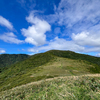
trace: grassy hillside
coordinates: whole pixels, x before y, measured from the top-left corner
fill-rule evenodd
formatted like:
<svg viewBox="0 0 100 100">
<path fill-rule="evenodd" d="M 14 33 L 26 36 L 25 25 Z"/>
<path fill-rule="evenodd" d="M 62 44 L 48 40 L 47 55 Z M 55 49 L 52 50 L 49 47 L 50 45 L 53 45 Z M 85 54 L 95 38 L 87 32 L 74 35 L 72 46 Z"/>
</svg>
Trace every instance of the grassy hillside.
<svg viewBox="0 0 100 100">
<path fill-rule="evenodd" d="M 0 99 L 3 100 L 99 100 L 100 98 L 100 73 L 99 75 L 95 75 L 89 74 L 91 75 L 83 76 L 74 76 L 64 77 L 60 77 L 52 79 L 50 79 L 34 82 L 24 85 L 11 89 L 6 91 L 0 92 Z"/>
<path fill-rule="evenodd" d="M 0 91 L 8 89 L 22 84 L 28 83 L 32 81 L 36 81 L 36 80 L 44 78 L 45 76 L 40 77 L 42 76 L 40 76 L 36 78 L 34 78 L 30 77 L 33 72 L 34 74 L 34 72 L 39 70 L 35 69 L 39 67 L 39 66 L 44 64 L 48 62 L 52 59 L 55 58 L 47 53 L 42 53 L 44 54 L 38 54 L 34 55 L 23 61 L 17 63 L 13 65 L 6 70 L 4 70 L 4 71 L 0 73 Z"/>
<path fill-rule="evenodd" d="M 6 70 L 1 73 L 0 74 L 0 91 L 1 91 L 13 88 L 14 87 L 19 86 L 23 84 L 28 84 L 26 83 L 37 81 L 43 79 L 56 77 L 63 76 L 79 75 L 93 73 L 99 73 L 100 71 L 100 67 L 99 63 L 96 63 L 100 60 L 100 58 L 90 56 L 86 55 L 79 54 L 69 51 L 58 51 L 52 50 L 54 51 L 49 51 L 47 52 L 34 55 L 25 60 L 24 60 L 13 65 Z M 96 59 L 95 62 L 91 59 Z M 90 59 L 90 63 L 89 61 Z M 97 62 L 96 61 L 97 59 Z"/>
<path fill-rule="evenodd" d="M 90 69 L 92 70 L 90 71 L 97 73 L 99 73 L 100 71 L 100 57 L 96 57 L 88 55 L 76 53 L 71 51 L 65 51 L 55 50 L 54 50 L 47 51 L 53 55 L 58 56 L 56 57 L 61 57 L 73 59 L 78 60 L 83 60 L 96 65 L 95 66 L 95 67 Z"/>
<path fill-rule="evenodd" d="M 73 59 L 77 59 L 75 60 L 79 59 L 77 60 L 83 60 L 96 64 L 100 66 L 100 57 L 96 57 L 88 55 L 76 53 L 71 51 L 65 51 L 55 50 L 52 50 L 48 51 L 48 52 L 56 56 L 61 57 Z"/>
</svg>

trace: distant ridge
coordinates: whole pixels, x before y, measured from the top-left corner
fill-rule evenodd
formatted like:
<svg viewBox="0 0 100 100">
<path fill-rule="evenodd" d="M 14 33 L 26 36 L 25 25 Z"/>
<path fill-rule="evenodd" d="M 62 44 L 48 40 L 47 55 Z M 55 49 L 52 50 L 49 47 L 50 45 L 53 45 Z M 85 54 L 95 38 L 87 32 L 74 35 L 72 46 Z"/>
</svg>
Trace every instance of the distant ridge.
<svg viewBox="0 0 100 100">
<path fill-rule="evenodd" d="M 0 57 L 0 67 L 4 67 L 9 66 L 17 62 L 24 60 L 29 57 L 29 55 L 23 54 L 1 54 Z"/>
</svg>

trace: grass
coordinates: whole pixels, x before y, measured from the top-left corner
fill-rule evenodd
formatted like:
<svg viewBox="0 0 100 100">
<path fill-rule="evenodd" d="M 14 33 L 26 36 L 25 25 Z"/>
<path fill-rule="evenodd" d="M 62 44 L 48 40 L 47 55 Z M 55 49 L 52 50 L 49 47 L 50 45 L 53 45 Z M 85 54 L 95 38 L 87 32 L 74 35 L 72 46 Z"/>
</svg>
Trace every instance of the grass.
<svg viewBox="0 0 100 100">
<path fill-rule="evenodd" d="M 83 61 L 80 61 L 66 58 L 56 57 L 50 61 L 49 62 L 38 67 L 33 67 L 25 68 L 24 66 L 24 69 L 19 66 L 17 68 L 17 65 L 15 66 L 16 68 L 13 69 L 12 67 L 10 68 L 0 75 L 0 91 L 2 91 L 13 88 L 14 87 L 19 86 L 23 84 L 27 84 L 27 83 L 40 80 L 52 77 L 65 76 L 74 75 L 78 75 L 91 73 L 89 68 L 91 67 L 95 67 L 92 65 L 90 65 Z"/>
<path fill-rule="evenodd" d="M 71 51 L 67 51 L 55 50 L 51 50 L 47 52 L 58 57 L 60 57 L 72 59 L 77 60 L 83 60 L 90 63 L 94 64 L 96 66 L 93 68 L 91 68 L 91 71 L 95 73 L 100 73 L 100 57 L 96 57 L 83 54 L 76 53 Z"/>
<path fill-rule="evenodd" d="M 38 74 L 38 76 L 50 74 L 48 75 L 57 75 L 61 76 L 72 75 L 73 72 L 74 75 L 87 74 L 85 73 L 90 73 L 89 67 L 90 68 L 91 67 L 95 67 L 92 65 L 90 65 L 82 61 L 74 60 L 73 60 L 66 58 L 56 57 L 58 58 L 53 59 L 55 60 L 51 62 L 53 63 L 50 62 L 44 65 L 37 68 L 35 73 L 33 73 L 33 77 L 37 76 Z"/>
<path fill-rule="evenodd" d="M 73 77 L 75 76 L 68 76 L 70 77 L 60 78 L 60 77 L 52 79 L 44 80 L 36 82 L 31 83 L 21 86 L 8 90 L 4 91 L 0 93 L 0 99 L 3 100 L 23 100 L 21 99 L 26 100 L 99 100 L 100 96 L 100 78 L 96 77 L 83 76 L 79 76 Z"/>
<path fill-rule="evenodd" d="M 32 56 L 27 59 L 12 65 L 12 66 L 0 73 L 0 91 L 2 91 L 10 89 L 15 87 L 18 86 L 32 82 L 33 82 L 44 79 L 56 77 L 63 76 L 71 76 L 87 74 L 92 73 L 98 73 L 100 72 L 99 68 L 100 69 L 99 63 L 98 63 L 100 58 L 93 57 L 86 55 L 79 54 L 69 51 L 57 51 L 53 50 L 55 51 L 49 51 L 44 53 L 38 54 Z M 86 57 L 86 61 L 85 59 Z M 90 61 L 92 62 L 89 62 Z"/>
<path fill-rule="evenodd" d="M 39 66 L 44 64 L 50 62 L 51 58 L 53 61 L 53 56 L 52 56 L 47 53 L 45 54 L 38 54 L 37 56 L 37 54 L 33 56 L 28 59 L 25 60 L 21 62 L 17 62 L 19 63 L 13 65 L 6 70 L 1 73 L 0 74 L 0 91 L 6 90 L 20 85 L 25 84 L 30 82 L 40 80 L 38 79 L 43 79 L 44 77 L 44 75 L 35 77 L 36 78 L 30 77 L 32 74 L 33 73 L 37 70 Z"/>
</svg>

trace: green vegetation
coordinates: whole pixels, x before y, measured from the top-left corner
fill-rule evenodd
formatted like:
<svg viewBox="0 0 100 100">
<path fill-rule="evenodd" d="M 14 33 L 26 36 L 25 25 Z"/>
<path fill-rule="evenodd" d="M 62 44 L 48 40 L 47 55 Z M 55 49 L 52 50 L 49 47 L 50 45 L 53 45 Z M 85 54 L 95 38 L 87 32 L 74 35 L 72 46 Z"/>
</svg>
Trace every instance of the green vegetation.
<svg viewBox="0 0 100 100">
<path fill-rule="evenodd" d="M 95 73 L 100 73 L 100 57 L 96 57 L 83 54 L 76 53 L 71 51 L 65 51 L 55 50 L 54 50 L 47 51 L 53 55 L 60 57 L 68 58 L 78 60 L 83 60 L 89 62 L 91 65 L 91 63 L 95 65 L 95 67 L 90 69 L 92 70 L 91 71 Z"/>
<path fill-rule="evenodd" d="M 0 57 L 0 67 L 4 67 L 9 66 L 20 61 L 24 60 L 29 57 L 28 55 L 24 54 L 1 54 Z"/>
<path fill-rule="evenodd" d="M 56 51 L 47 51 L 49 52 L 37 54 L 32 56 L 27 59 L 22 61 L 15 64 L 14 64 L 6 70 L 1 73 L 0 74 L 0 91 L 1 91 L 13 88 L 14 87 L 19 86 L 23 84 L 26 84 L 31 82 L 40 80 L 48 78 L 63 76 L 78 75 L 86 74 L 90 73 L 94 73 L 96 71 L 90 70 L 96 68 L 94 67 L 99 67 L 98 65 L 88 62 L 84 60 L 76 59 L 70 59 L 66 57 L 60 57 L 56 55 L 54 55 L 54 52 Z M 67 51 L 65 51 L 69 54 L 71 52 Z M 57 54 L 61 54 L 58 52 L 57 50 Z M 62 51 L 61 51 L 62 53 L 64 52 Z M 74 54 L 73 55 L 74 57 Z"/>
<path fill-rule="evenodd" d="M 85 76 L 72 76 L 60 78 L 60 77 L 52 79 L 44 80 L 36 82 L 31 83 L 18 87 L 11 89 L 6 91 L 0 92 L 0 99 L 3 100 L 23 100 L 21 99 L 26 100 L 99 100 L 100 98 L 100 78 L 96 77 L 94 77 L 91 75 L 93 77 Z"/>
<path fill-rule="evenodd" d="M 13 64 L 23 60 L 27 59 L 29 56 L 25 54 L 1 54 L 0 57 L 0 73 L 4 70 L 6 69 Z"/>
<path fill-rule="evenodd" d="M 100 71 L 100 67 L 99 63 L 100 59 L 99 57 L 95 57 L 87 55 L 80 54 L 69 51 L 64 51 L 52 50 L 47 52 L 38 54 L 31 56 L 27 59 L 23 60 L 15 63 L 10 66 L 5 70 L 0 73 L 0 91 L 2 91 L 10 89 L 15 87 L 18 86 L 32 82 L 33 82 L 44 79 L 56 77 L 71 76 L 81 75 L 95 73 L 99 73 Z M 6 58 L 5 58 L 6 60 L 8 59 Z M 24 59 L 23 57 L 22 59 Z M 18 61 L 17 59 L 16 61 Z"/>
<path fill-rule="evenodd" d="M 44 75 L 35 77 L 34 78 L 29 76 L 31 76 L 34 72 L 35 73 L 36 70 L 38 71 L 39 70 L 37 70 L 40 65 L 42 65 L 48 62 L 52 59 L 55 58 L 47 53 L 42 53 L 44 54 L 38 54 L 34 55 L 23 61 L 17 63 L 13 65 L 6 70 L 5 70 L 1 73 L 0 74 L 0 91 L 12 88 L 16 86 L 17 86 L 28 83 L 30 82 L 39 80 L 47 77 L 48 76 L 44 77 Z M 38 68 L 36 69 L 34 69 L 36 68 Z"/>
</svg>

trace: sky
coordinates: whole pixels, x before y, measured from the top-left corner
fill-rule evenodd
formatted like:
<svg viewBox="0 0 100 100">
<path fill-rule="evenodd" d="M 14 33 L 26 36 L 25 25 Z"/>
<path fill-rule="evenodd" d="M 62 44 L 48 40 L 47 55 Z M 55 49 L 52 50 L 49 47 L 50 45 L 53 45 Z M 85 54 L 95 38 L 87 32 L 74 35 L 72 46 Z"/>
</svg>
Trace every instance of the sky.
<svg viewBox="0 0 100 100">
<path fill-rule="evenodd" d="M 100 56 L 100 0 L 0 0 L 0 54 L 5 54 L 3 53 L 12 54 L 27 54 L 32 55 L 36 53 L 39 53 L 44 52 L 50 50 L 68 50 L 73 51 L 78 53 L 87 54 L 95 56 Z"/>
</svg>

